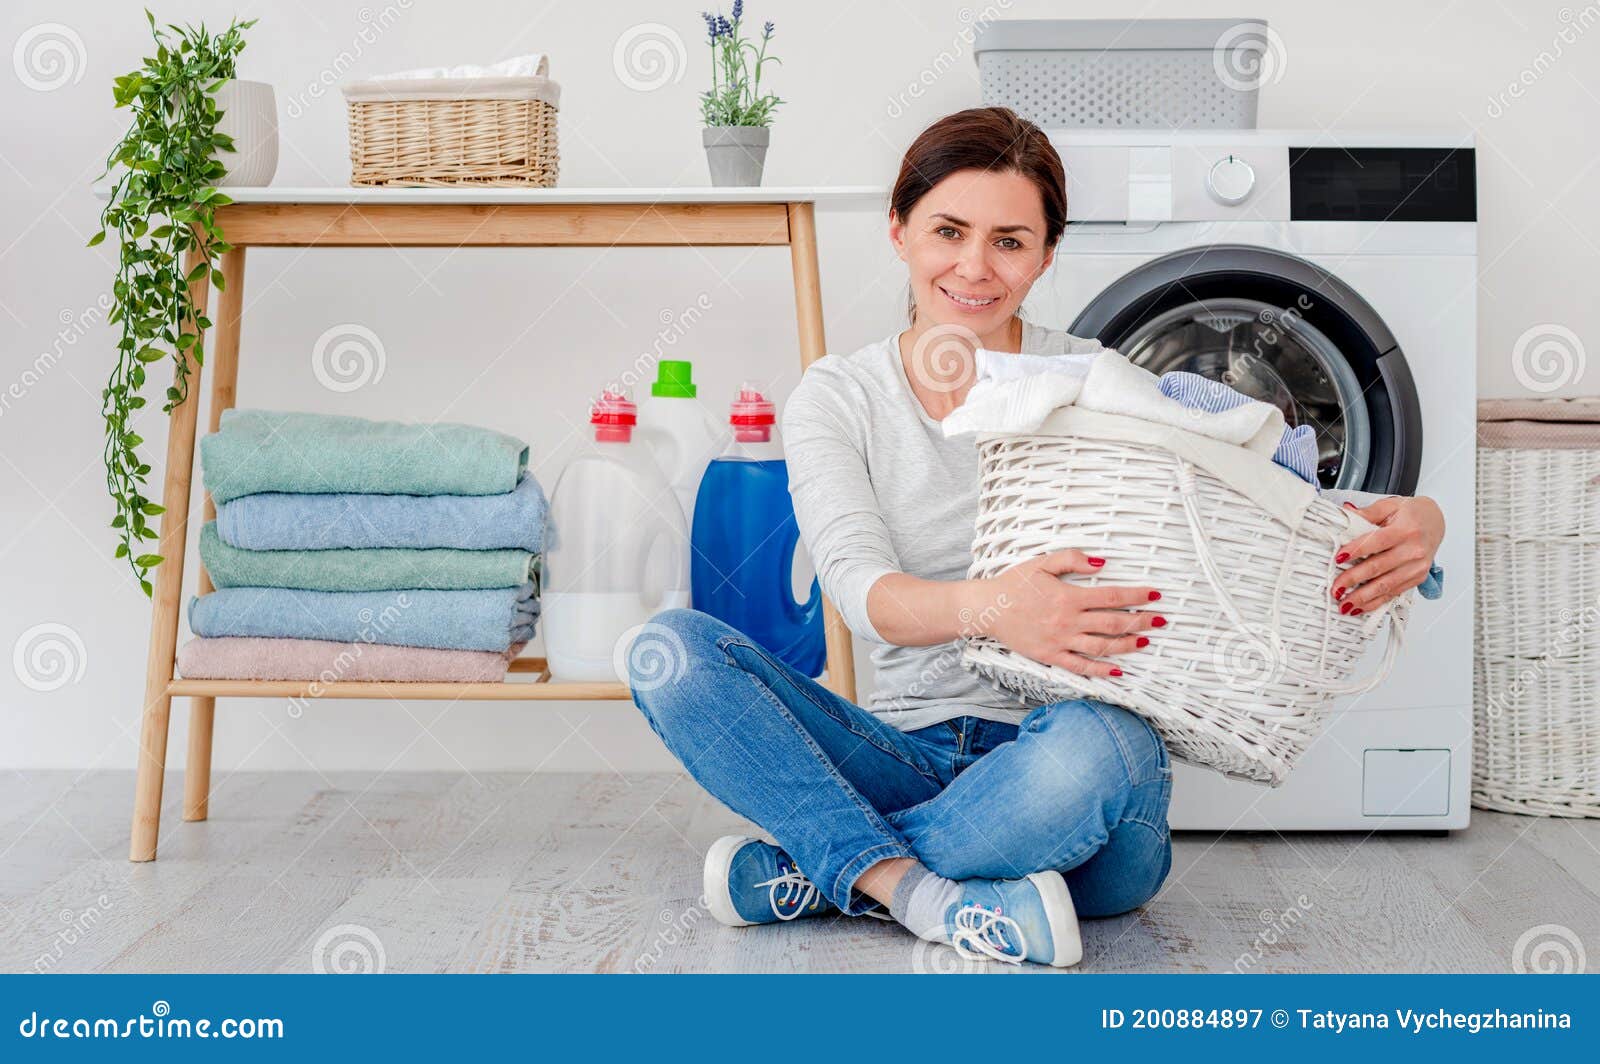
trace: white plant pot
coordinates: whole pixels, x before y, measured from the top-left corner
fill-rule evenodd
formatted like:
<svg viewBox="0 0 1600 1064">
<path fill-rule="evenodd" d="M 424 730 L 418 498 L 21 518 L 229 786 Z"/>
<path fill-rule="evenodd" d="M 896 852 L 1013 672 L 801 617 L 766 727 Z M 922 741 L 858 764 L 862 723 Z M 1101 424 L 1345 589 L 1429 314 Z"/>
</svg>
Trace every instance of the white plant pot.
<svg viewBox="0 0 1600 1064">
<path fill-rule="evenodd" d="M 277 169 L 279 153 L 279 135 L 275 96 L 272 85 L 265 82 L 234 79 L 221 84 L 215 95 L 216 105 L 222 113 L 216 131 L 232 137 L 235 151 L 219 152 L 217 157 L 228 170 L 218 184 L 225 186 L 264 186 L 270 184 Z"/>
</svg>

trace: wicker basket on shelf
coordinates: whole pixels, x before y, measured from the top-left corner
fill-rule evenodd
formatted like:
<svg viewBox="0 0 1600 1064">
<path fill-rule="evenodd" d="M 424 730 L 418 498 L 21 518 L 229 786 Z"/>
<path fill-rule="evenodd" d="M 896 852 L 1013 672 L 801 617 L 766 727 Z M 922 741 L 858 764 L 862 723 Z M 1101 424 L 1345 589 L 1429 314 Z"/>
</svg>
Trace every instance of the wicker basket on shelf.
<svg viewBox="0 0 1600 1064">
<path fill-rule="evenodd" d="M 379 80 L 353 83 L 342 88 L 347 102 L 353 184 L 377 186 L 476 186 L 553 187 L 557 183 L 559 85 L 546 76 L 547 63 L 541 58 L 537 76 Z"/>
<path fill-rule="evenodd" d="M 1477 808 L 1546 816 L 1600 817 L 1600 399 L 1481 400 L 1478 425 L 1476 586 L 1477 590 L 1472 802 Z"/>
<path fill-rule="evenodd" d="M 985 634 L 969 636 L 962 652 L 964 666 L 1040 703 L 1085 696 L 1122 706 L 1150 720 L 1173 756 L 1235 777 L 1278 786 L 1322 728 L 1324 712 L 1336 698 L 1365 691 L 1385 678 L 1399 649 L 1412 596 L 1410 592 L 1359 618 L 1342 615 L 1328 591 L 1340 567 L 1333 561 L 1339 545 L 1375 527 L 1270 460 L 1270 449 L 1238 458 L 1239 448 L 1131 417 L 1064 406 L 1049 416 L 1034 434 L 979 436 L 980 500 L 969 578 L 984 578 L 1051 551 L 1076 547 L 1107 558 L 1103 571 L 1071 577 L 1075 584 L 1159 587 L 1161 612 L 1171 621 L 1120 677 L 1088 677 L 1027 658 Z M 1385 651 L 1366 679 L 1355 679 L 1356 669 L 1382 635 L 1387 635 Z"/>
</svg>

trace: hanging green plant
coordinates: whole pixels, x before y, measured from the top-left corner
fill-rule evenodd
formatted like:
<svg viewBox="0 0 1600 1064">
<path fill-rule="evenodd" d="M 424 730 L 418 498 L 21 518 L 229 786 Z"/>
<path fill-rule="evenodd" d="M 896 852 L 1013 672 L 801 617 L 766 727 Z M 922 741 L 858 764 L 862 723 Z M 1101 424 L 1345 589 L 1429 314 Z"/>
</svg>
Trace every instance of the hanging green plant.
<svg viewBox="0 0 1600 1064">
<path fill-rule="evenodd" d="M 147 573 L 164 559 L 144 549 L 144 541 L 158 538 L 148 520 L 164 510 L 143 494 L 150 469 L 137 452 L 143 440 L 131 427 L 136 412 L 147 404 L 142 394 L 148 369 L 167 359 L 175 366 L 173 384 L 166 389 L 162 411 L 169 413 L 188 398 L 188 356 L 198 365 L 204 360 L 199 335 L 212 324 L 192 301 L 190 285 L 206 278 L 219 291 L 226 285 L 217 263 L 230 248 L 215 225 L 214 211 L 231 201 L 216 186 L 226 172 L 216 152 L 234 150 L 230 136 L 216 132 L 220 114 L 214 96 L 220 85 L 235 77 L 237 56 L 245 46 L 243 34 L 256 20 L 233 23 L 214 36 L 204 26 L 159 28 L 146 10 L 157 51 L 139 68 L 114 80 L 115 106 L 131 108 L 134 121 L 107 158 L 105 175 L 115 175 L 92 247 L 114 231 L 121 245 L 108 320 L 120 326 L 116 360 L 102 395 L 106 481 L 117 511 L 110 525 L 120 534 L 114 556 L 127 559 L 147 597 L 153 590 Z M 193 251 L 199 258 L 186 272 L 185 258 Z"/>
</svg>

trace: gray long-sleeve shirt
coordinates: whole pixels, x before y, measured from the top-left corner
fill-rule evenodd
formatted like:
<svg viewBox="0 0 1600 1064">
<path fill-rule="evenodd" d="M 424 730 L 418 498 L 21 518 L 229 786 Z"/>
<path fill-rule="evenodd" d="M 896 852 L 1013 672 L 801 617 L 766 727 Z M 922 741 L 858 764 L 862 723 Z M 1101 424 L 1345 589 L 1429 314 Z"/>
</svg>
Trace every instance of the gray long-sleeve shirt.
<svg viewBox="0 0 1600 1064">
<path fill-rule="evenodd" d="M 823 588 L 855 635 L 879 644 L 871 652 L 877 681 L 865 707 L 895 727 L 909 731 L 964 714 L 1016 724 L 1036 705 L 971 673 L 960 665 L 960 641 L 917 647 L 889 644 L 874 628 L 866 608 L 869 589 L 886 573 L 903 572 L 928 580 L 952 581 L 966 578 L 977 515 L 980 465 L 974 440 L 969 435 L 949 440 L 912 391 L 899 354 L 898 333 L 847 355 L 827 355 L 810 366 L 783 409 L 781 426 L 797 522 Z M 1021 349 L 1031 354 L 1055 355 L 1089 353 L 1102 349 L 1100 342 L 1024 322 Z M 1365 504 L 1382 496 L 1352 491 L 1324 492 L 1325 497 Z"/>
<path fill-rule="evenodd" d="M 855 634 L 879 644 L 871 653 L 877 679 L 866 708 L 899 729 L 914 730 L 963 714 L 1016 723 L 1034 706 L 961 667 L 959 641 L 913 648 L 888 643 L 874 628 L 867 611 L 868 589 L 886 573 L 903 572 L 928 580 L 954 581 L 966 578 L 978 509 L 979 459 L 971 436 L 948 439 L 914 394 L 900 358 L 898 333 L 850 354 L 825 356 L 810 366 L 783 409 L 781 427 L 798 525 L 824 590 Z M 1101 343 L 1024 322 L 1021 348 L 1024 352 L 1050 355 L 1093 352 Z"/>
</svg>

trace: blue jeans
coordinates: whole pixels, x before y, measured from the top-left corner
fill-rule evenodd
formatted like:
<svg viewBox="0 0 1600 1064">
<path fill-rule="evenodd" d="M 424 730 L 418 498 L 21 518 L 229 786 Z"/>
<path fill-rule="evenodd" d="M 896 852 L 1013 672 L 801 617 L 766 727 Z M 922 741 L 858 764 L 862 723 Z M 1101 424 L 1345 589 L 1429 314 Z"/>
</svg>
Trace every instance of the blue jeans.
<svg viewBox="0 0 1600 1064">
<path fill-rule="evenodd" d="M 674 608 L 656 615 L 629 650 L 630 692 L 652 727 L 695 779 L 724 804 L 770 833 L 828 898 L 848 914 L 860 914 L 875 903 L 851 888 L 866 869 L 886 858 L 912 858 L 947 879 L 1015 878 L 1051 868 L 1063 872 L 1080 916 L 1105 916 L 1133 910 L 1153 896 L 1171 868 L 1171 847 L 1167 819 L 1172 774 L 1165 746 L 1147 722 L 1119 706 L 1088 698 L 1041 705 L 1016 726 L 967 716 L 904 733 L 781 662 L 739 631 L 701 611 Z"/>
</svg>

